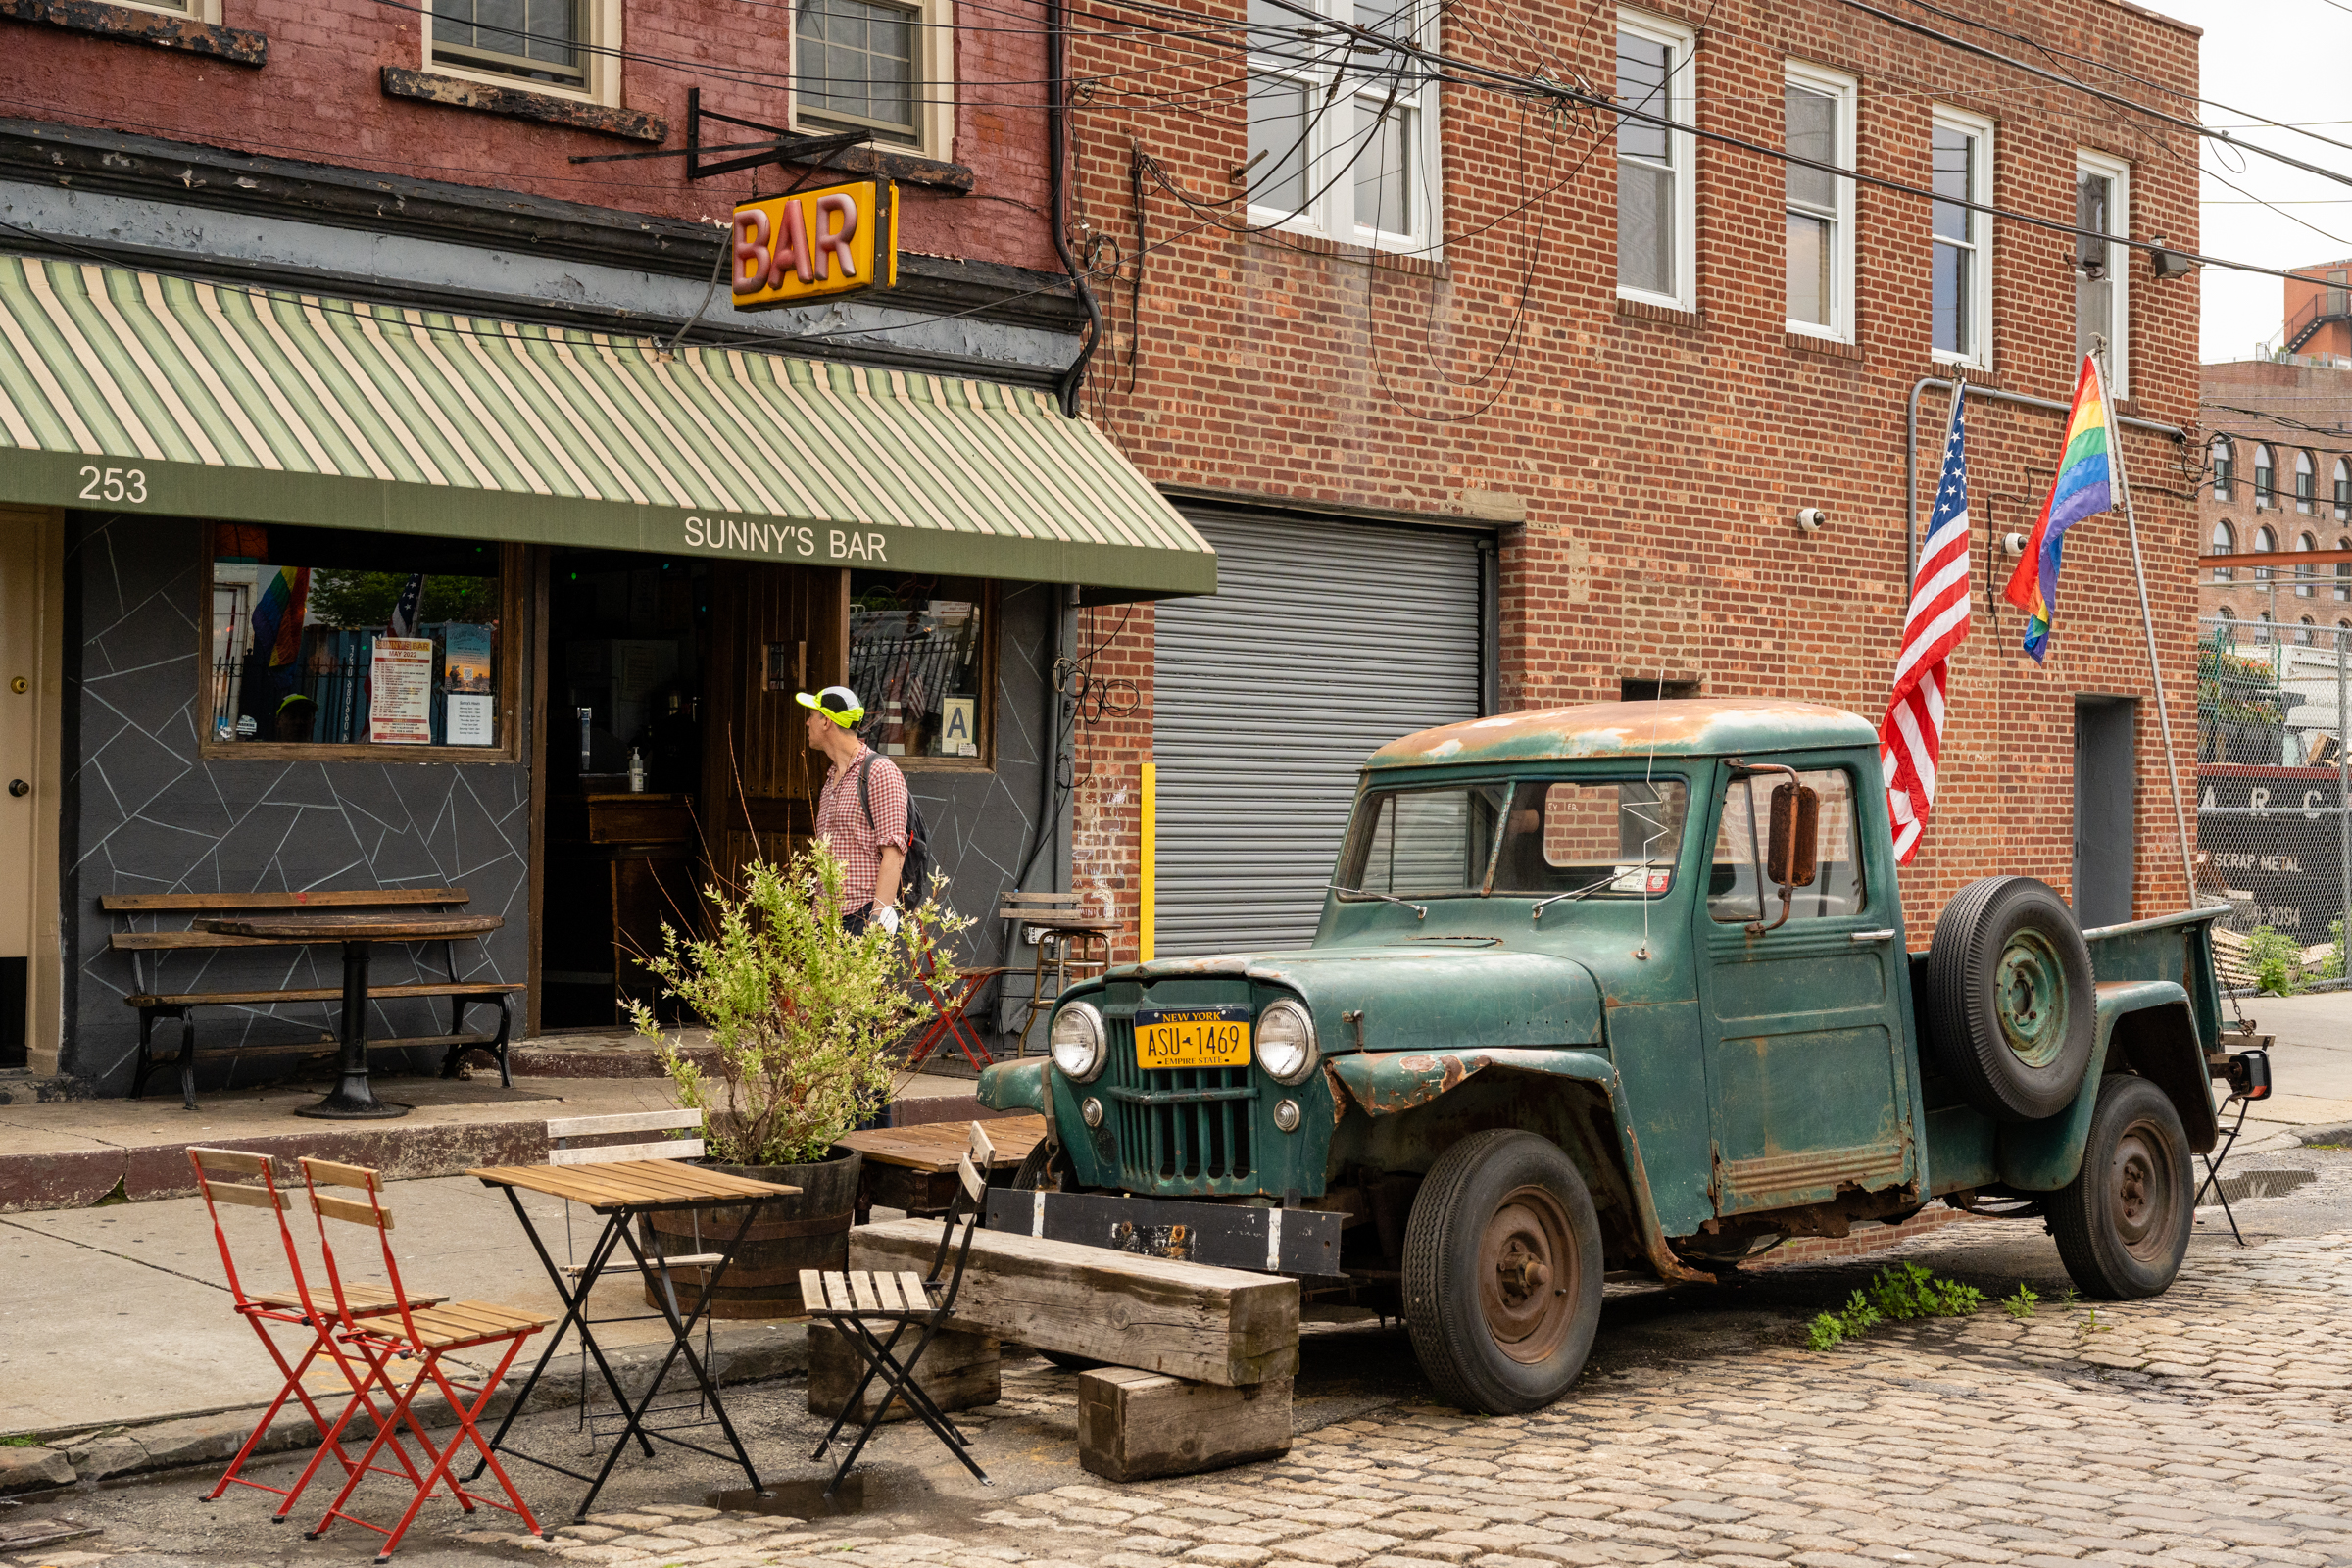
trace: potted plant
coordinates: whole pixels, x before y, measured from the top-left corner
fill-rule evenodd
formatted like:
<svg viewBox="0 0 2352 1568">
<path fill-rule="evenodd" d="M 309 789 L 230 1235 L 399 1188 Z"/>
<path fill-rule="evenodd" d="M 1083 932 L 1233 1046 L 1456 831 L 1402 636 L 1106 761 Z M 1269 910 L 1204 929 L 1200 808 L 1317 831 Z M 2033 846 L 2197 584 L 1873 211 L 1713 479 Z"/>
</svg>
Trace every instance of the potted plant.
<svg viewBox="0 0 2352 1568">
<path fill-rule="evenodd" d="M 892 933 L 875 924 L 854 936 L 841 922 L 844 870 L 822 840 L 812 840 L 782 867 L 760 859 L 746 866 L 738 889 L 707 888 L 712 918 L 709 937 L 686 937 L 664 923 L 662 952 L 641 961 L 710 1031 L 710 1040 L 690 1057 L 643 1001 L 629 1004 L 637 1031 L 662 1045 L 660 1058 L 683 1106 L 704 1112 L 707 1162 L 737 1175 L 798 1188 L 798 1195 L 767 1204 L 717 1287 L 712 1312 L 719 1317 L 789 1316 L 800 1311 L 799 1270 L 843 1268 L 861 1162 L 856 1152 L 837 1149 L 839 1140 L 889 1103 L 899 1040 L 929 1008 L 914 983 L 920 975 L 937 987 L 953 983 L 956 969 L 943 942 L 970 923 L 941 902 L 945 879 L 935 876 L 927 900 Z M 696 1250 L 693 1215 L 657 1216 L 657 1240 L 665 1253 Z M 721 1208 L 699 1216 L 703 1243 L 733 1236 L 745 1211 Z"/>
</svg>

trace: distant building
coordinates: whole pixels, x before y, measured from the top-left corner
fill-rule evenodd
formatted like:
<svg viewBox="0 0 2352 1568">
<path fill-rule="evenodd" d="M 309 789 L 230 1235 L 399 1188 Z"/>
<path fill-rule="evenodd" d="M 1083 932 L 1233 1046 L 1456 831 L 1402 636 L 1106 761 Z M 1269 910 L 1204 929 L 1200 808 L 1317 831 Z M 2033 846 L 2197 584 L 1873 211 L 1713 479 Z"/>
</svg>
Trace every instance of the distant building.
<svg viewBox="0 0 2352 1568">
<path fill-rule="evenodd" d="M 2328 644 L 2335 632 L 2352 633 L 2352 352 L 2340 290 L 2291 282 L 2286 285 L 2285 342 L 2303 341 L 2306 350 L 2267 360 L 2206 365 L 2201 372 L 2207 473 L 2198 500 L 2207 556 L 2312 555 L 2312 564 L 2209 564 L 2199 577 L 2200 615 L 2247 623 L 2254 638 L 2267 641 L 2273 623 L 2297 644 Z M 2313 304 L 2334 313 L 2319 323 L 2294 324 Z"/>
</svg>

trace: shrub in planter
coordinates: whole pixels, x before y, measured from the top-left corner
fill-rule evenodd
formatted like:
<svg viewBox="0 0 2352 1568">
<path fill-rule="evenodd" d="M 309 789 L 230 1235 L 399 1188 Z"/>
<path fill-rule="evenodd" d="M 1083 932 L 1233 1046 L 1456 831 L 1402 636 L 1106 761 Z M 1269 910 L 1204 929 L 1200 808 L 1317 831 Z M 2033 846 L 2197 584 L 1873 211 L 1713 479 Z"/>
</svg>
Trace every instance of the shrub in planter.
<svg viewBox="0 0 2352 1568">
<path fill-rule="evenodd" d="M 641 959 L 664 989 L 711 1031 L 709 1044 L 690 1059 L 643 1001 L 629 1004 L 637 1031 L 662 1043 L 661 1060 L 684 1107 L 703 1111 L 709 1161 L 739 1174 L 802 1188 L 801 1195 L 766 1205 L 746 1247 L 719 1285 L 719 1315 L 767 1315 L 725 1310 L 740 1290 L 785 1313 L 798 1309 L 797 1273 L 803 1267 L 843 1268 L 858 1155 L 833 1150 L 839 1139 L 889 1102 L 896 1044 L 930 1008 L 913 981 L 930 972 L 935 986 L 954 983 L 955 965 L 943 944 L 970 923 L 943 903 L 944 878 L 935 877 L 927 899 L 892 934 L 877 924 L 855 936 L 841 924 L 842 867 L 823 841 L 813 841 L 782 866 L 757 860 L 745 868 L 739 890 L 708 888 L 712 916 L 708 937 L 687 936 L 664 924 L 662 953 Z M 733 1235 L 743 1211 L 721 1209 L 702 1216 L 704 1239 Z"/>
</svg>

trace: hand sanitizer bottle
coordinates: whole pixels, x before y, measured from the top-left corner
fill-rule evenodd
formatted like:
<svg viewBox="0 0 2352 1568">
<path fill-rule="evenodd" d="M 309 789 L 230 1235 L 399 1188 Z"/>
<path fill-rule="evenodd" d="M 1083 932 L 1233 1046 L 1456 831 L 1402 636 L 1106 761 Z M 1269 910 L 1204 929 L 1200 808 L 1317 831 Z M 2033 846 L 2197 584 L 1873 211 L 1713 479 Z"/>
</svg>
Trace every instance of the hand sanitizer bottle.
<svg viewBox="0 0 2352 1568">
<path fill-rule="evenodd" d="M 647 778 L 646 765 L 640 749 L 632 747 L 628 762 L 628 788 L 631 793 L 643 793 L 646 789 Z"/>
</svg>

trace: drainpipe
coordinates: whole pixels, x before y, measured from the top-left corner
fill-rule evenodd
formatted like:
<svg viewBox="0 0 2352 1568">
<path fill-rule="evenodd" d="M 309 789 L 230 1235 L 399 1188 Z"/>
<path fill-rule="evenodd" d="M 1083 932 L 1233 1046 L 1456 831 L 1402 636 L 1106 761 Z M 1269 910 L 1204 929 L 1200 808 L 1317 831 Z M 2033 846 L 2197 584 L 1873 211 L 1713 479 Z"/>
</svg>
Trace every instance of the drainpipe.
<svg viewBox="0 0 2352 1568">
<path fill-rule="evenodd" d="M 1065 372 L 1058 393 L 1064 416 L 1077 417 L 1080 409 L 1079 394 L 1086 368 L 1103 333 L 1102 309 L 1068 241 L 1066 215 L 1068 193 L 1067 141 L 1066 18 L 1064 0 L 1045 0 L 1047 26 L 1047 121 L 1049 152 L 1051 228 L 1056 252 L 1089 315 L 1089 333 L 1075 360 Z"/>
</svg>

